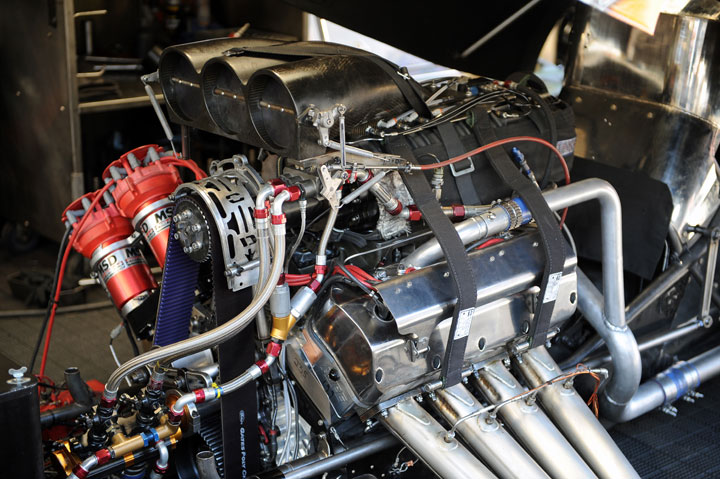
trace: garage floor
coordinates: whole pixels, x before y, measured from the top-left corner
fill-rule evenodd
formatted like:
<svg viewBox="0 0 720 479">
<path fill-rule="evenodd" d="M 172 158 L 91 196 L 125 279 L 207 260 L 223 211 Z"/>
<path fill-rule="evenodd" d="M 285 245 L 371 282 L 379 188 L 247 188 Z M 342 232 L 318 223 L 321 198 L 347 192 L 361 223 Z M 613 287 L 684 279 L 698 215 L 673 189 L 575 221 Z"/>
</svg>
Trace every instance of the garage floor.
<svg viewBox="0 0 720 479">
<path fill-rule="evenodd" d="M 63 372 L 66 367 L 78 366 L 84 379 L 96 379 L 104 382 L 116 367 L 108 347 L 110 331 L 120 323 L 120 317 L 114 308 L 105 308 L 78 314 L 62 314 L 56 316 L 45 375 L 58 382 L 63 381 Z M 12 254 L 5 249 L 0 249 L 0 311 L 22 309 L 26 307 L 22 302 L 11 295 L 7 279 L 9 274 L 19 271 L 52 273 L 57 256 L 57 244 L 49 242 L 42 242 L 34 251 L 24 254 Z M 43 320 L 43 316 L 0 318 L 0 353 L 21 365 L 28 366 Z M 132 357 L 131 345 L 124 331 L 113 343 L 121 362 Z M 95 302 L 109 299 L 100 286 L 94 286 L 87 289 L 87 301 Z M 36 361 L 35 374 L 39 371 L 42 349 Z"/>
<path fill-rule="evenodd" d="M 613 437 L 644 479 L 720 477 L 720 456 L 718 448 L 720 444 L 720 379 L 699 388 L 706 397 L 693 404 L 682 402 L 676 403 L 679 413 L 675 419 L 657 410 L 632 422 L 616 426 L 612 431 Z M 119 322 L 119 316 L 112 307 L 86 312 L 56 316 L 46 375 L 57 381 L 62 381 L 64 367 L 79 366 L 84 378 L 104 381 L 115 368 L 108 346 L 109 333 Z M 0 310 L 24 309 L 24 304 L 11 296 L 6 277 L 17 270 L 51 272 L 57 252 L 57 245 L 46 241 L 31 253 L 14 255 L 0 249 Z M 42 316 L 0 319 L 0 353 L 21 365 L 28 365 L 42 321 Z M 113 342 L 121 361 L 131 357 L 132 351 L 128 338 L 123 333 Z M 87 301 L 99 301 L 107 298 L 99 286 L 87 290 Z M 40 358 L 37 359 L 35 371 L 39 370 Z"/>
<path fill-rule="evenodd" d="M 692 404 L 680 400 L 674 404 L 678 411 L 677 417 L 673 417 L 657 410 L 628 423 L 616 426 L 610 433 L 641 476 L 646 479 L 658 479 L 671 478 L 676 479 L 715 478 L 720 477 L 720 377 L 703 385 L 697 390 L 706 396 Z"/>
</svg>

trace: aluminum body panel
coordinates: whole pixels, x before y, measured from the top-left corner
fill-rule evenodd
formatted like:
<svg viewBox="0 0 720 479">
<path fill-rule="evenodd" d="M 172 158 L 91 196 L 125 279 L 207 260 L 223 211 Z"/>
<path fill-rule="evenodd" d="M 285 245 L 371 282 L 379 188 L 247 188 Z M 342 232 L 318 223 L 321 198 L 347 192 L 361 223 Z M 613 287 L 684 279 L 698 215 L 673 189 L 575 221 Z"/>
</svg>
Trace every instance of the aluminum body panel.
<svg viewBox="0 0 720 479">
<path fill-rule="evenodd" d="M 649 35 L 594 9 L 583 7 L 583 13 L 574 27 L 574 45 L 568 79 L 569 84 L 591 87 L 670 106 L 707 120 L 716 127 L 720 127 L 720 5 L 716 2 L 696 1 L 690 3 L 679 15 L 661 14 L 654 35 Z"/>
<path fill-rule="evenodd" d="M 595 10 L 583 8 L 574 27 L 573 49 L 565 88 L 561 96 L 571 104 L 575 112 L 578 137 L 576 148 L 577 155 L 614 166 L 641 172 L 668 185 L 672 194 L 674 207 L 671 224 L 680 234 L 689 225 L 705 224 L 720 204 L 720 190 L 714 156 L 718 145 L 720 123 L 720 8 L 716 1 L 694 0 L 678 15 L 661 14 L 653 37 Z"/>
</svg>

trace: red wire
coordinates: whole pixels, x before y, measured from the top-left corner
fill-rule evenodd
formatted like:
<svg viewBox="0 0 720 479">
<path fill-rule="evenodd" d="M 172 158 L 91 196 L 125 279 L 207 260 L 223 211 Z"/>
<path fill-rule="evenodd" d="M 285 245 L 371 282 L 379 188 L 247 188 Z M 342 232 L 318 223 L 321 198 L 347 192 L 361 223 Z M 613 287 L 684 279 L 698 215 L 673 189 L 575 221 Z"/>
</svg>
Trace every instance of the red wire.
<svg viewBox="0 0 720 479">
<path fill-rule="evenodd" d="M 161 162 L 187 168 L 191 170 L 195 174 L 196 180 L 202 179 L 207 176 L 205 172 L 191 159 L 182 159 L 172 156 L 165 156 L 160 158 Z"/>
<path fill-rule="evenodd" d="M 310 274 L 286 274 L 285 276 L 287 283 L 291 286 L 301 286 L 306 285 L 312 282 L 313 278 Z"/>
<path fill-rule="evenodd" d="M 54 321 L 56 311 L 62 288 L 62 284 L 67 263 L 72 247 L 79 232 L 81 231 L 90 215 L 90 212 L 93 210 L 109 187 L 114 184 L 114 180 L 111 180 L 96 193 L 94 198 L 83 216 L 73 229 L 61 261 L 55 293 L 53 299 L 53 303 L 48 323 L 40 369 L 39 376 L 44 376 Z"/>
<path fill-rule="evenodd" d="M 501 238 L 493 238 L 486 241 L 475 248 L 477 250 L 481 249 L 497 244 L 502 243 L 504 240 Z"/>
<path fill-rule="evenodd" d="M 355 275 L 359 276 L 367 281 L 380 282 L 379 280 L 368 273 L 361 268 L 357 266 L 353 265 L 345 265 L 346 269 Z"/>
<path fill-rule="evenodd" d="M 444 167 L 454 163 L 484 152 L 490 149 L 498 147 L 506 144 L 520 142 L 532 142 L 540 144 L 550 149 L 556 156 L 559 160 L 563 169 L 566 185 L 571 183 L 569 169 L 565 160 L 561 152 L 553 145 L 549 142 L 540 138 L 525 136 L 518 136 L 497 140 L 469 151 L 460 155 L 438 163 L 420 165 L 420 170 L 426 170 Z M 563 211 L 560 222 L 560 227 L 562 227 L 566 218 L 568 209 L 566 207 Z"/>
<path fill-rule="evenodd" d="M 378 282 L 380 282 L 358 267 L 351 265 L 344 265 L 351 275 L 362 284 L 367 287 L 373 290 L 377 290 L 376 289 L 373 284 L 372 284 L 367 280 Z M 348 277 L 348 275 L 338 267 L 336 266 L 333 271 L 333 274 L 339 274 L 343 276 Z M 348 266 L 352 266 L 352 269 L 348 267 Z M 362 275 L 358 273 L 361 271 Z"/>
</svg>

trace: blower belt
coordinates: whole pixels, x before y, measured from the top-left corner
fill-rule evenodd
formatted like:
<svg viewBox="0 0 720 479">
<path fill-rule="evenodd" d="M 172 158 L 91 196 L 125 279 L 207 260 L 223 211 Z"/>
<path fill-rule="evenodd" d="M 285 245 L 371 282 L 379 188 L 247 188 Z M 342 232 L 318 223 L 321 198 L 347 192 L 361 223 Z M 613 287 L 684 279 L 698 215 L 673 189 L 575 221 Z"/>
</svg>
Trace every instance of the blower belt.
<svg viewBox="0 0 720 479">
<path fill-rule="evenodd" d="M 477 295 L 476 282 L 473 270 L 466 253 L 465 248 L 456 230 L 448 218 L 443 212 L 423 172 L 401 172 L 404 181 L 425 222 L 430 226 L 444 253 L 457 297 L 441 372 L 443 387 L 448 387 L 460 383 L 462 379 L 461 374 L 469 332 L 472 321 Z M 418 164 L 406 139 L 397 137 L 389 140 L 388 145 L 390 151 L 416 164 Z"/>
<path fill-rule="evenodd" d="M 179 240 L 174 239 L 175 227 L 174 221 L 171 226 L 156 323 L 155 345 L 162 346 L 174 343 L 187 338 L 189 334 L 190 319 L 197 289 L 200 263 L 194 261 L 185 254 Z M 260 466 L 259 434 L 257 420 L 257 398 L 254 380 L 244 387 L 223 397 L 221 403 L 222 440 L 225 478 L 244 477 L 257 473 Z M 195 202 L 202 212 L 208 223 L 210 242 L 210 278 L 213 288 L 213 303 L 216 322 L 218 326 L 230 320 L 239 312 L 245 309 L 252 299 L 252 292 L 250 287 L 235 293 L 227 287 L 227 280 L 224 274 L 225 267 L 220 236 L 211 215 L 201 202 Z M 255 334 L 253 326 L 250 326 L 218 346 L 220 381 L 229 381 L 241 374 L 255 362 Z"/>
<path fill-rule="evenodd" d="M 160 295 L 153 344 L 157 346 L 166 346 L 180 341 L 188 337 L 192 310 L 195 298 L 199 267 L 199 263 L 192 260 L 183 252 L 183 247 L 179 240 L 174 239 L 176 224 L 171 222 L 165 265 L 163 271 Z"/>
</svg>

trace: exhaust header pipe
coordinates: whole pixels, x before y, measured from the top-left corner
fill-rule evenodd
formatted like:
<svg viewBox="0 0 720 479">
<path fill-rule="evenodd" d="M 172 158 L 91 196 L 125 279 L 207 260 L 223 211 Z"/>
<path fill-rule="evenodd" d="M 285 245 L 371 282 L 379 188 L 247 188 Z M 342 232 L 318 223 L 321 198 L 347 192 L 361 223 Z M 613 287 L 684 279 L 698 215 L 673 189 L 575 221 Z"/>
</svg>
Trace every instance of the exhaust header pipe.
<svg viewBox="0 0 720 479">
<path fill-rule="evenodd" d="M 449 437 L 446 430 L 424 409 L 412 398 L 408 398 L 385 410 L 380 417 L 380 421 L 412 451 L 437 475 L 442 478 L 453 479 L 460 477 L 470 477 L 478 479 L 495 478 L 496 476 L 456 439 Z"/>
<path fill-rule="evenodd" d="M 545 478 L 549 477 L 535 461 L 515 440 L 502 426 L 499 422 L 488 413 L 479 413 L 483 406 L 462 383 L 449 388 L 436 391 L 430 398 L 433 406 L 455 429 L 463 439 L 498 476 L 504 479 Z"/>
<path fill-rule="evenodd" d="M 542 411 L 531 396 L 526 399 L 507 403 L 498 410 L 499 414 L 525 448 L 551 477 L 566 479 L 597 478 L 597 477 L 565 438 Z M 526 390 L 499 360 L 489 363 L 475 375 L 475 384 L 491 403 L 497 404 L 524 393 Z"/>
</svg>

